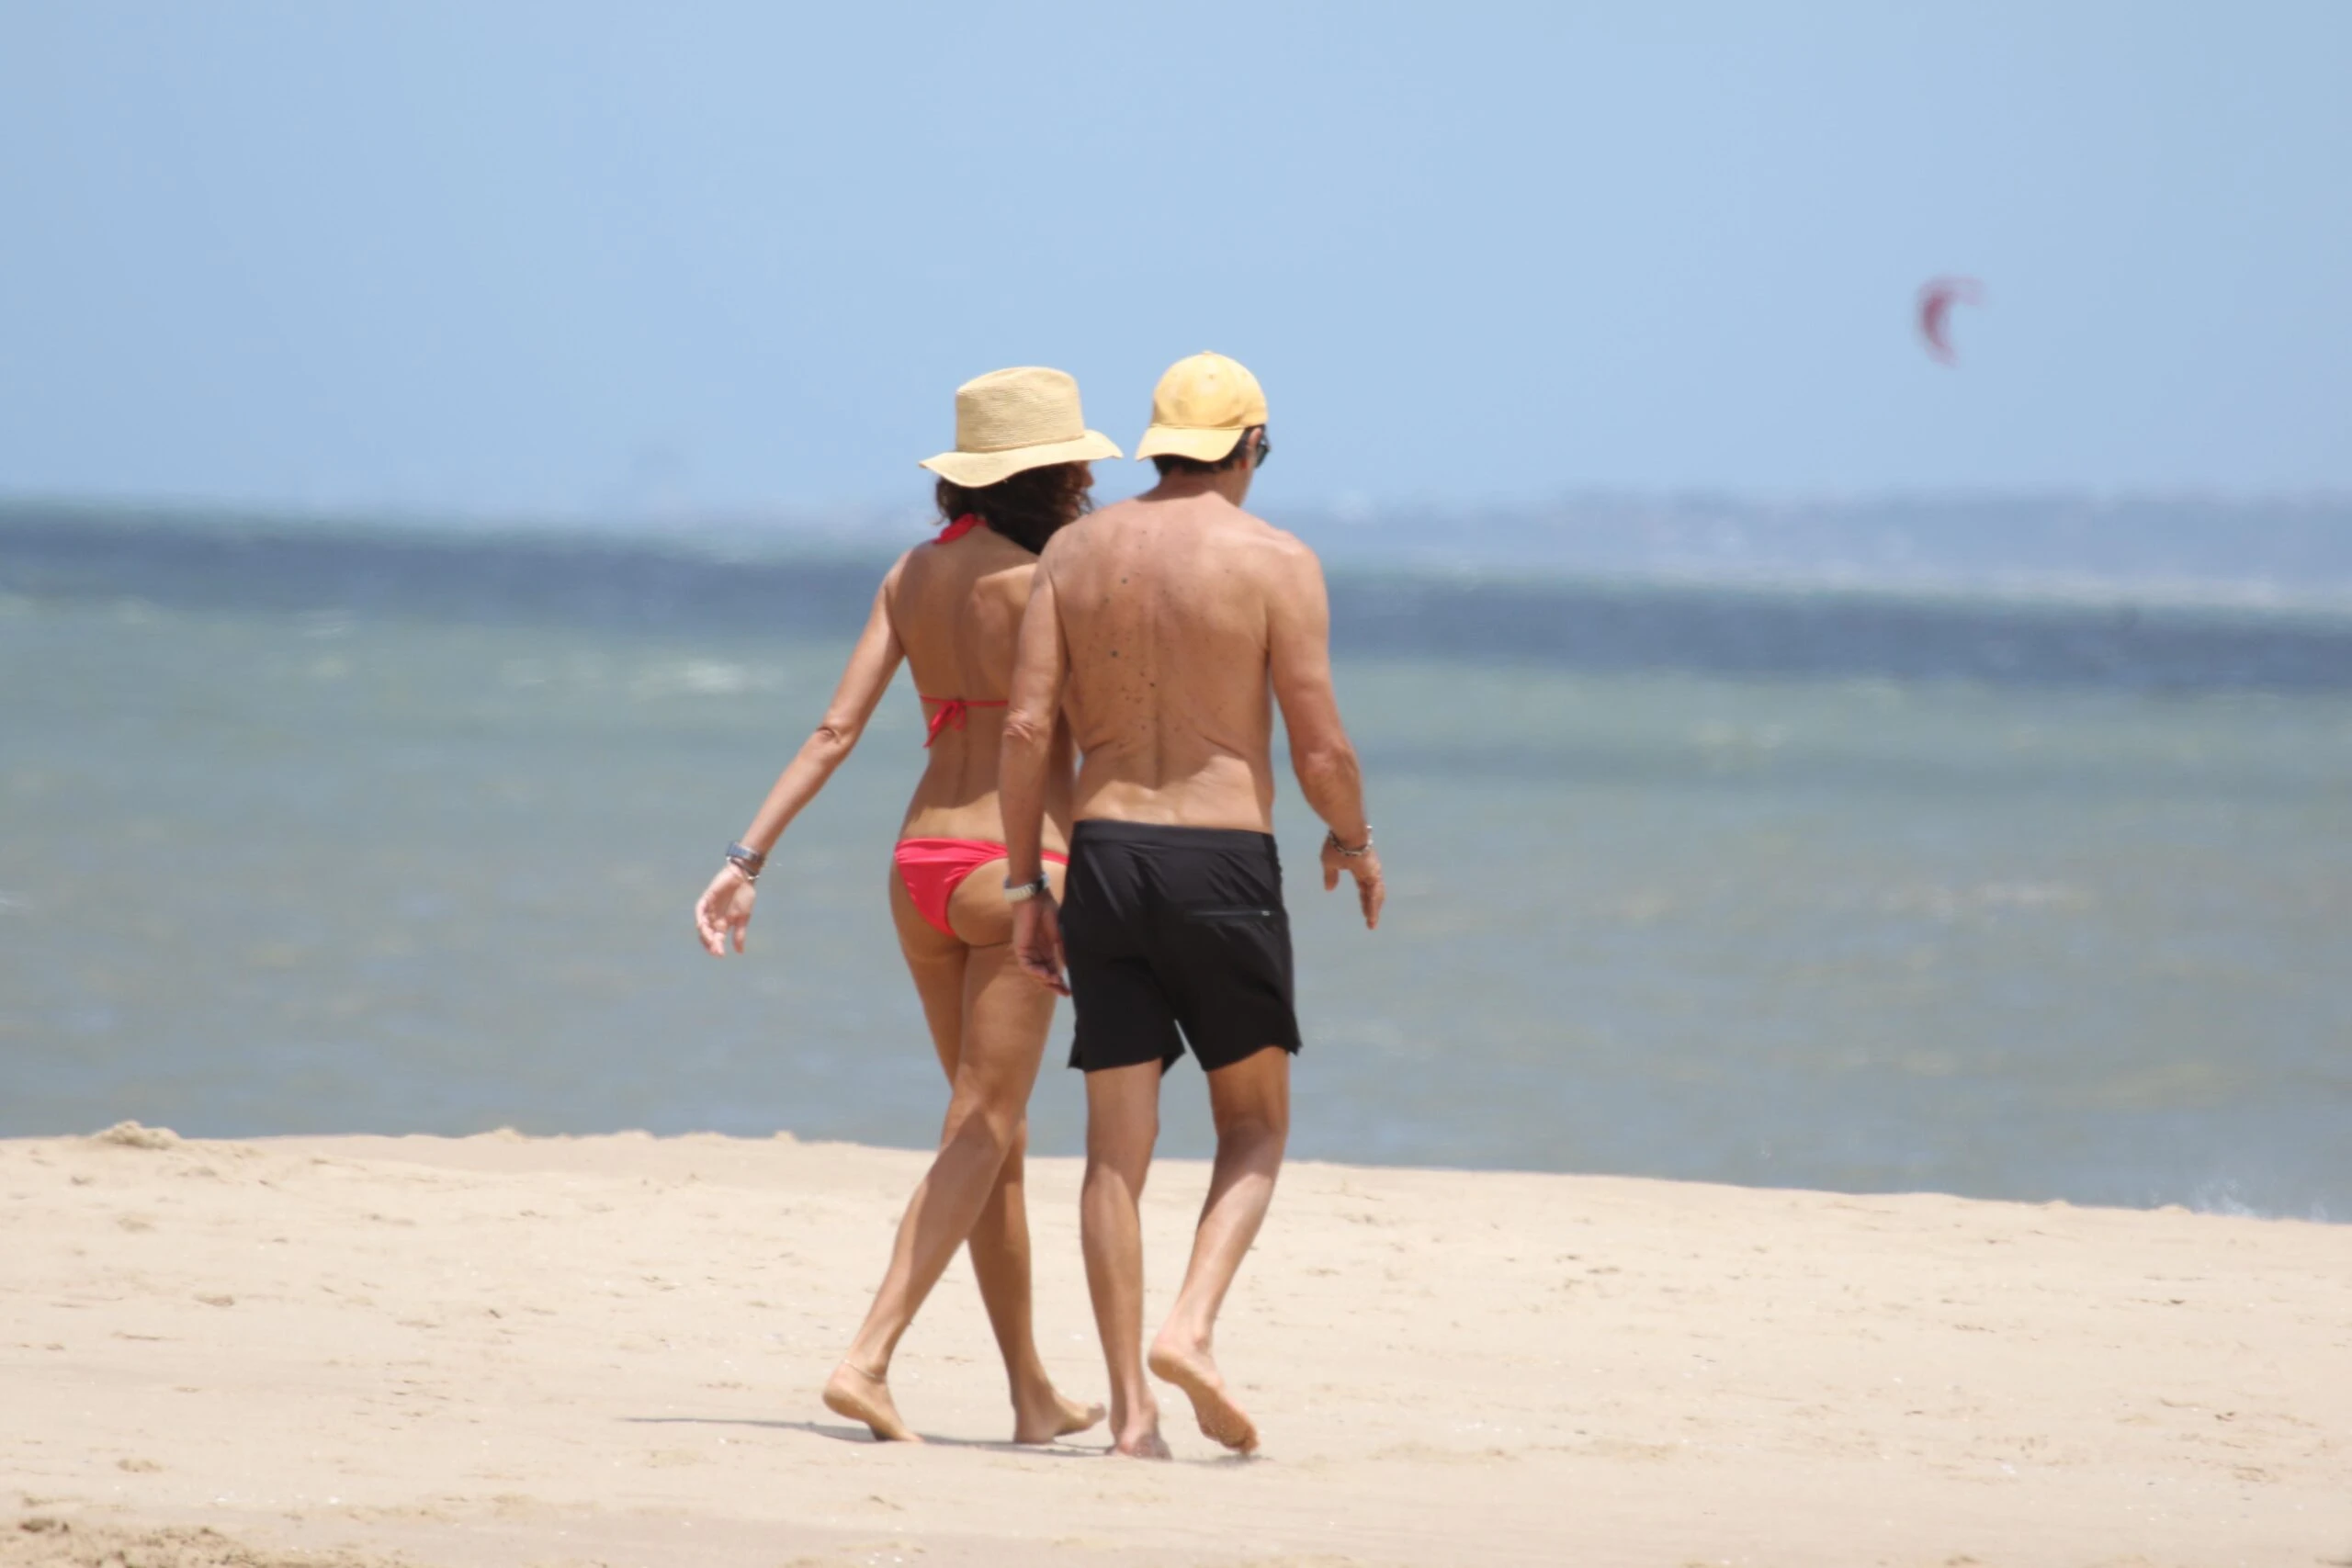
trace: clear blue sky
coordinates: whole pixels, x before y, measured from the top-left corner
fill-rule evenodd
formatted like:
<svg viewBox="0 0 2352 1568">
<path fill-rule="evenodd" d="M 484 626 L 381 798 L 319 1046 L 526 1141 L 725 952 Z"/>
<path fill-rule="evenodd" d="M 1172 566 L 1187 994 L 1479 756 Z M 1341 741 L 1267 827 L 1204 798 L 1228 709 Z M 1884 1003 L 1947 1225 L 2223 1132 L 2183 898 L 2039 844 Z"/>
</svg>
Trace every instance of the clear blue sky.
<svg viewBox="0 0 2352 1568">
<path fill-rule="evenodd" d="M 1159 6 L 393 3 L 0 4 L 0 491 L 563 515 L 662 502 L 714 510 L 916 501 L 916 459 L 947 443 L 953 384 L 995 366 L 1045 362 L 1079 375 L 1093 423 L 1132 445 L 1160 367 L 1202 346 L 1243 357 L 1268 384 L 1280 453 L 1260 492 L 1269 510 L 1343 497 L 1530 502 L 1583 487 L 1807 492 L 1966 485 L 2269 491 L 2352 488 L 2352 4 L 1373 5 Z M 1981 276 L 1988 303 L 1957 313 L 1958 368 L 1933 365 L 1912 333 L 1913 291 L 1939 272 Z"/>
</svg>

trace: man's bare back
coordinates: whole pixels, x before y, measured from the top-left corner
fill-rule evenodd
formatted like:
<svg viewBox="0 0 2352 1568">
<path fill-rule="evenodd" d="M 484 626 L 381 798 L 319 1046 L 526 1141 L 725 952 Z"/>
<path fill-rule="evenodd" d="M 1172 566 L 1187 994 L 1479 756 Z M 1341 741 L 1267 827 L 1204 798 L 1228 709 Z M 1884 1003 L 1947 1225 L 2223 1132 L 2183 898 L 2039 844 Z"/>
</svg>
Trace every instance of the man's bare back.
<svg viewBox="0 0 2352 1568">
<path fill-rule="evenodd" d="M 1041 556 L 1023 626 L 1006 729 L 1003 795 L 1010 886 L 1031 879 L 1038 848 L 1027 823 L 1045 803 L 1045 750 L 1057 724 L 1066 718 L 1081 756 L 1073 819 L 1271 833 L 1275 784 L 1270 753 L 1272 706 L 1282 709 L 1294 771 L 1308 805 L 1331 830 L 1321 858 L 1326 890 L 1352 876 L 1367 926 L 1376 927 L 1385 892 L 1363 808 L 1361 769 L 1340 716 L 1329 662 L 1328 595 L 1318 560 L 1302 542 L 1241 509 L 1250 471 L 1165 475 L 1153 490 L 1062 528 Z M 1059 990 L 1058 938 L 1029 922 L 1023 966 Z"/>
<path fill-rule="evenodd" d="M 1076 817 L 1270 832 L 1274 785 L 1271 761 L 1270 664 L 1277 650 L 1297 642 L 1300 622 L 1321 618 L 1321 582 L 1312 555 L 1300 542 L 1248 513 L 1212 490 L 1170 497 L 1148 496 L 1116 503 L 1063 530 L 1049 547 L 1039 570 L 1049 573 L 1069 665 L 1063 704 L 1083 761 L 1076 792 Z"/>
</svg>

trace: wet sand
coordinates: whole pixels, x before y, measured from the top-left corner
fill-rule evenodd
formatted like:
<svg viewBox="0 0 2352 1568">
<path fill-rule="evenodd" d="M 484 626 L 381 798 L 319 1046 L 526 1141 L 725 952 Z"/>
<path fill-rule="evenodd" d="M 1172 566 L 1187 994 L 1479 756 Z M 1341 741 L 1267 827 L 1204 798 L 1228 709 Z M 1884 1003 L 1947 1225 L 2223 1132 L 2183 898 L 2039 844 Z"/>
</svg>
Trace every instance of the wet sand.
<svg viewBox="0 0 2352 1568">
<path fill-rule="evenodd" d="M 1232 1460 L 1195 1430 L 1182 1395 L 1162 1390 L 1171 1465 L 1105 1459 L 1100 1430 L 1047 1449 L 1016 1449 L 994 1348 L 960 1259 L 902 1348 L 892 1387 L 928 1447 L 876 1446 L 817 1398 L 881 1270 L 891 1224 L 924 1159 L 899 1150 L 723 1137 L 533 1139 L 501 1134 L 461 1140 L 336 1137 L 196 1144 L 164 1137 L 0 1141 L 0 1564 L 96 1563 L 119 1548 L 151 1568 L 315 1565 L 949 1563 L 2204 1564 L 2352 1562 L 2352 1227 L 2211 1215 L 1765 1190 L 1600 1178 L 1295 1165 L 1229 1307 L 1217 1350 L 1264 1441 L 1261 1458 Z M 1067 1393 L 1103 1396 L 1076 1239 L 1076 1163 L 1048 1160 L 1031 1170 L 1041 1348 Z M 1145 1199 L 1154 1312 L 1170 1299 L 1206 1168 L 1170 1161 Z"/>
</svg>

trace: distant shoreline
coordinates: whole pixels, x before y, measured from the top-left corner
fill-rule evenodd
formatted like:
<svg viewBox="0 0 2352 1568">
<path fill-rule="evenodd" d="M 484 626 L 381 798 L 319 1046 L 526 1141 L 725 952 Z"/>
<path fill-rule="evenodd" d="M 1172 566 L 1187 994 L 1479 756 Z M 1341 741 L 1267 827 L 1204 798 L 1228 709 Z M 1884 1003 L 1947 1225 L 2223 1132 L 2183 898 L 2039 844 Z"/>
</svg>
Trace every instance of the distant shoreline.
<svg viewBox="0 0 2352 1568">
<path fill-rule="evenodd" d="M 1951 680 L 2003 684 L 2119 687 L 2164 693 L 2352 690 L 2352 588 L 2259 594 L 2232 582 L 2095 582 L 2042 575 L 1985 586 L 1962 581 L 1863 581 L 1824 574 L 1565 569 L 1555 563 L 1396 565 L 1331 553 L 1335 649 L 1342 655 L 1530 663 L 1601 672 L 1678 670 L 1746 678 Z M 254 515 L 228 512 L 0 502 L 0 593 L 52 601 L 133 600 L 177 610 L 397 616 L 434 621 L 552 622 L 616 633 L 775 635 L 839 639 L 861 626 L 877 571 L 919 529 L 877 540 L 870 532 L 670 535 Z"/>
<path fill-rule="evenodd" d="M 1527 585 L 1602 591 L 1801 595 L 1933 604 L 1958 603 L 2327 617 L 2352 615 L 2352 497 L 2109 497 L 2052 494 L 1917 495 L 1767 502 L 1729 497 L 1590 496 L 1525 509 L 1284 511 L 1279 519 L 1314 544 L 1336 575 Z M 416 547 L 614 551 L 696 561 L 878 565 L 926 536 L 930 520 L 922 508 L 848 508 L 755 516 L 552 518 L 0 495 L 0 569 L 11 544 L 83 530 L 101 535 Z M 2147 553 L 2137 564 L 2117 558 L 2132 548 Z"/>
</svg>

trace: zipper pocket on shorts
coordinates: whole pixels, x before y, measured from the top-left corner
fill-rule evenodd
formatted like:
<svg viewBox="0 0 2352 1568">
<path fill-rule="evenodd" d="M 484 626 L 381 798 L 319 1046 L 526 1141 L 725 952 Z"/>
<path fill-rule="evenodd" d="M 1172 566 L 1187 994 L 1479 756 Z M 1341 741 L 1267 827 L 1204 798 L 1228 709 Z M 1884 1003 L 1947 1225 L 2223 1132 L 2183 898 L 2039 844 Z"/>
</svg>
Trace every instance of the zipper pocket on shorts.
<svg viewBox="0 0 2352 1568">
<path fill-rule="evenodd" d="M 1232 922 L 1270 919 L 1276 916 L 1277 912 L 1272 907 L 1238 907 L 1232 908 L 1198 908 L 1183 911 L 1188 919 L 1204 922 Z"/>
</svg>

